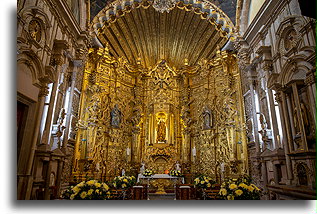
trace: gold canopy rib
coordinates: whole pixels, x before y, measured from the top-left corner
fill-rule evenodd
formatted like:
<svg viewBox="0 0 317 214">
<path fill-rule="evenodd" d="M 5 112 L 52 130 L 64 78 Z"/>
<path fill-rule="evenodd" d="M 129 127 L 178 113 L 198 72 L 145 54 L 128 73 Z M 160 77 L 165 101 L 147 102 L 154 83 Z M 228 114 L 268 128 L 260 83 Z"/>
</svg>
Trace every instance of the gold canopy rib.
<svg viewBox="0 0 317 214">
<path fill-rule="evenodd" d="M 98 35 L 103 43 L 110 43 L 110 51 L 114 56 L 126 58 L 129 63 L 134 64 L 141 60 L 142 66 L 146 68 L 152 68 L 162 59 L 166 60 L 170 66 L 179 69 L 184 65 L 184 60 L 187 59 L 190 65 L 195 65 L 201 59 L 210 59 L 214 56 L 216 47 L 224 45 L 229 39 L 223 36 L 223 32 L 214 24 L 209 20 L 202 18 L 201 14 L 196 10 L 192 10 L 176 7 L 168 13 L 159 13 L 152 7 L 142 8 L 144 7 L 138 7 L 128 11 L 120 12 L 120 16 L 111 19 L 111 23 L 105 25 L 101 31 L 102 33 Z"/>
</svg>

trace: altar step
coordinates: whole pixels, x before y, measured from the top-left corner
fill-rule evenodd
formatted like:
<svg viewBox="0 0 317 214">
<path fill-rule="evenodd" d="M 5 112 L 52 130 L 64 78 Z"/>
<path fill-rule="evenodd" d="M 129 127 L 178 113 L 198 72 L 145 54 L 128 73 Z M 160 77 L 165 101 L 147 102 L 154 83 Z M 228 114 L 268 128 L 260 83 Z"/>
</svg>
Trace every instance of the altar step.
<svg viewBox="0 0 317 214">
<path fill-rule="evenodd" d="M 153 193 L 149 193 L 149 199 L 152 200 L 174 200 L 175 196 L 175 194 L 174 193 L 158 194 Z"/>
</svg>

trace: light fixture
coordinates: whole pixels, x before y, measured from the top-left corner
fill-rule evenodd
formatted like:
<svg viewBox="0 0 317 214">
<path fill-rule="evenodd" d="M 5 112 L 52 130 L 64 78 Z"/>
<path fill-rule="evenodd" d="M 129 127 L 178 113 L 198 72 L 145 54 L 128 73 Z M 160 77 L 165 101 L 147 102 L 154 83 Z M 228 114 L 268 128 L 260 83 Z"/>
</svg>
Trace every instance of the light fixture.
<svg viewBox="0 0 317 214">
<path fill-rule="evenodd" d="M 176 4 L 176 0 L 154 0 L 153 4 L 153 8 L 159 12 L 163 13 L 165 12 L 169 13 L 175 6 Z"/>
</svg>

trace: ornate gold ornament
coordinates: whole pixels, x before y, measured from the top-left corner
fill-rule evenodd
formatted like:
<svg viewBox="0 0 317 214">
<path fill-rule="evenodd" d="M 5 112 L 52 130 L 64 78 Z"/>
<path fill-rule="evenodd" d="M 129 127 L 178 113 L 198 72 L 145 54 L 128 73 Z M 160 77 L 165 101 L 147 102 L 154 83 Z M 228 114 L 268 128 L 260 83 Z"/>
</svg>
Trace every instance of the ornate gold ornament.
<svg viewBox="0 0 317 214">
<path fill-rule="evenodd" d="M 41 38 L 42 31 L 40 23 L 36 20 L 31 20 L 29 24 L 29 27 L 28 28 L 31 38 L 38 42 L 42 39 Z"/>
<path fill-rule="evenodd" d="M 157 9 L 157 11 L 162 13 L 166 12 L 168 13 L 174 8 L 176 4 L 176 0 L 154 0 L 153 2 L 153 6 L 156 11 Z"/>
<path fill-rule="evenodd" d="M 137 173 L 140 163 L 144 162 L 147 168 L 151 168 L 157 173 L 162 173 L 166 170 L 171 170 L 177 161 L 181 162 L 189 173 L 203 172 L 218 179 L 221 174 L 221 166 L 225 166 L 227 174 L 239 174 L 246 171 L 246 137 L 240 124 L 244 123 L 243 118 L 242 100 L 240 83 L 235 56 L 224 52 L 219 52 L 218 57 L 210 61 L 204 60 L 197 66 L 184 66 L 181 71 L 173 69 L 166 60 L 159 61 L 156 66 L 148 68 L 130 64 L 125 60 L 113 58 L 107 50 L 97 49 L 89 51 L 85 72 L 83 86 L 84 93 L 81 104 L 82 112 L 79 119 L 76 149 L 76 159 L 79 164 L 74 174 L 83 172 L 86 164 L 90 165 L 88 173 L 99 172 L 93 176 L 116 176 L 123 169 Z M 195 158 L 190 154 L 195 147 Z M 139 69 L 131 71 L 132 67 Z"/>
<path fill-rule="evenodd" d="M 217 179 L 221 175 L 220 166 L 230 169 L 231 163 L 236 163 L 235 170 L 227 170 L 227 174 L 237 175 L 246 171 L 246 136 L 240 124 L 244 123 L 243 102 L 238 69 L 235 55 L 220 51 L 217 47 L 228 41 L 233 25 L 217 7 L 205 1 L 190 4 L 175 0 L 175 7 L 168 13 L 158 13 L 153 7 L 152 2 L 144 1 L 140 2 L 115 1 L 97 15 L 92 26 L 101 42 L 105 45 L 104 49 L 89 49 L 85 68 L 78 129 L 76 148 L 75 162 L 80 163 L 76 168 L 74 174 L 83 172 L 84 163 L 91 163 L 94 169 L 102 167 L 97 171 L 87 170 L 91 175 L 112 177 L 118 175 L 123 170 L 137 174 L 141 163 L 159 173 L 173 169 L 176 162 L 181 163 L 186 173 L 205 173 Z M 189 28 L 191 19 L 198 35 L 194 35 Z M 156 33 L 157 29 L 170 29 L 162 31 Z M 172 7 L 167 4 L 160 9 Z M 177 19 L 177 13 L 184 18 Z M 145 27 L 140 28 L 141 20 Z M 136 39 L 135 34 L 141 36 Z M 201 40 L 196 42 L 201 35 Z"/>
</svg>

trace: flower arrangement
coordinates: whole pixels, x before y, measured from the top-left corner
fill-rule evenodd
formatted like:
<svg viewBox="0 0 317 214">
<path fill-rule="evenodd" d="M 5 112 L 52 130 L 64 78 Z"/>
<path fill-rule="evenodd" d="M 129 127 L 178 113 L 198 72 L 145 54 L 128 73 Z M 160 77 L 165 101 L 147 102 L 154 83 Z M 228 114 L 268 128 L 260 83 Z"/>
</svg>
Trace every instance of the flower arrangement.
<svg viewBox="0 0 317 214">
<path fill-rule="evenodd" d="M 70 199 L 70 196 L 74 193 L 72 189 L 73 189 L 74 186 L 69 186 L 68 188 L 61 192 L 61 198 L 64 199 Z"/>
<path fill-rule="evenodd" d="M 240 178 L 236 179 L 229 179 L 226 181 L 222 183 L 219 193 L 220 198 L 224 199 L 225 200 L 259 200 L 261 195 L 261 191 L 257 186 L 253 184 L 251 179 L 247 176 L 241 176 Z"/>
<path fill-rule="evenodd" d="M 108 198 L 109 198 L 110 194 L 109 187 L 106 183 L 101 183 L 96 180 L 90 180 L 88 181 L 84 181 L 78 184 L 70 190 L 68 190 L 70 194 L 71 192 L 70 199 L 73 200 L 104 200 Z"/>
<path fill-rule="evenodd" d="M 133 176 L 119 176 L 115 177 L 112 183 L 113 187 L 119 189 L 127 189 L 133 186 L 136 182 L 136 178 Z"/>
<path fill-rule="evenodd" d="M 182 176 L 181 171 L 177 170 L 171 170 L 169 173 L 170 176 L 179 177 L 181 177 Z"/>
<path fill-rule="evenodd" d="M 143 176 L 149 177 L 150 176 L 154 174 L 152 170 L 148 169 L 145 169 L 144 173 L 143 171 Z"/>
<path fill-rule="evenodd" d="M 211 178 L 204 175 L 200 175 L 194 179 L 194 185 L 202 189 L 205 189 L 213 187 L 213 185 L 217 182 L 211 179 Z"/>
</svg>

